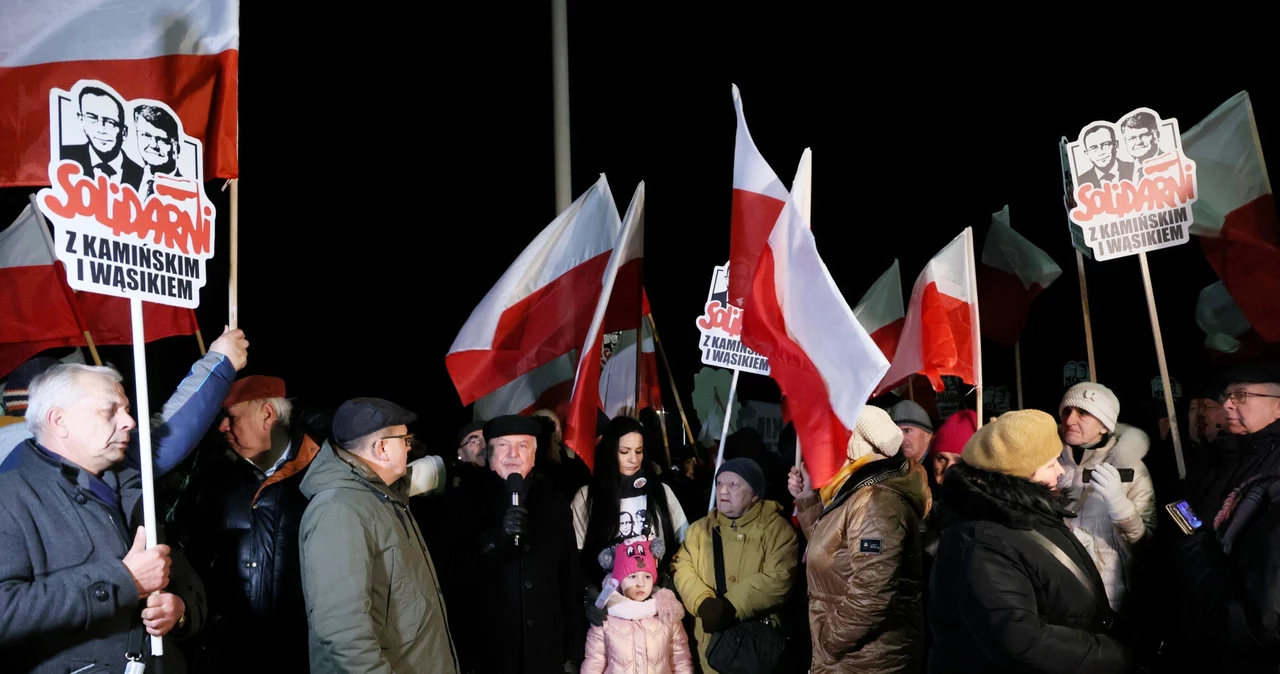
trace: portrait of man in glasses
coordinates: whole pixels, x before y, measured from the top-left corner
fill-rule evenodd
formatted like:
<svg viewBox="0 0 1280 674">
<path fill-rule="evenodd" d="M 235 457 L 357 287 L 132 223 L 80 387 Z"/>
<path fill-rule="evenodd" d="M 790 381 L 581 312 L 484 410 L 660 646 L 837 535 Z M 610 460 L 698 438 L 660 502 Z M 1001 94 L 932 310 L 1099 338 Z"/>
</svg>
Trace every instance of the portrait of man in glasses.
<svg viewBox="0 0 1280 674">
<path fill-rule="evenodd" d="M 178 122 L 169 112 L 157 106 L 141 104 L 135 107 L 133 115 L 134 121 L 134 131 L 138 152 L 144 163 L 144 174 L 137 193 L 144 199 L 154 194 L 154 185 L 156 176 L 182 177 L 177 165 L 180 137 Z"/>
<path fill-rule="evenodd" d="M 79 110 L 76 115 L 88 140 L 84 143 L 72 145 L 63 144 L 60 148 L 60 159 L 74 161 L 80 164 L 86 176 L 95 180 L 100 176 L 106 176 L 110 182 L 130 185 L 137 190 L 141 184 L 144 169 L 126 155 L 123 149 L 123 142 L 128 132 L 124 104 L 111 93 L 99 87 L 86 86 L 79 93 Z"/>
</svg>

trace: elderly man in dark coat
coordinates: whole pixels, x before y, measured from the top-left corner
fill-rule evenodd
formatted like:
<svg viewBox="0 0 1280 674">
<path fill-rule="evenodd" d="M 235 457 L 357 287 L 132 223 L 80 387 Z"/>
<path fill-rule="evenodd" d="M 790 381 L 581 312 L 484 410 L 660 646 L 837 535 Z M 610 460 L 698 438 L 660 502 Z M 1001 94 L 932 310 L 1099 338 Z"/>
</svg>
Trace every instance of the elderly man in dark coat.
<svg viewBox="0 0 1280 674">
<path fill-rule="evenodd" d="M 119 374 L 110 368 L 68 364 L 53 367 L 31 382 L 27 420 L 36 436 L 22 443 L 20 467 L 0 476 L 0 644 L 6 672 L 124 672 L 131 661 L 152 666 L 148 635 L 181 638 L 198 630 L 205 614 L 203 586 L 181 555 L 163 544 L 146 550 L 140 472 L 124 458 L 134 424 Z M 164 664 L 180 661 L 175 644 L 165 641 Z"/>
<path fill-rule="evenodd" d="M 539 422 L 529 417 L 503 415 L 487 422 L 483 431 L 488 444 L 490 472 L 449 494 L 449 516 L 439 525 L 451 527 L 452 556 L 445 597 L 451 615 L 460 626 L 454 630 L 465 672 L 541 672 L 574 671 L 582 659 L 586 628 L 578 556 L 569 503 L 549 480 L 534 470 Z"/>
</svg>

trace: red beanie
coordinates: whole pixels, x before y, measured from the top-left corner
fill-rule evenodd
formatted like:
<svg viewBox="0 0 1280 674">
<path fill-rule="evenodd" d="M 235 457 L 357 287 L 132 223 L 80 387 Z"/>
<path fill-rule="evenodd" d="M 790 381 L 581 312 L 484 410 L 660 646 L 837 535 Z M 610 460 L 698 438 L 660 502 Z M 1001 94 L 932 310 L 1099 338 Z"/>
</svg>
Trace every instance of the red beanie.
<svg viewBox="0 0 1280 674">
<path fill-rule="evenodd" d="M 630 543 L 621 543 L 615 548 L 612 575 L 619 583 L 620 590 L 627 576 L 639 572 L 645 572 L 650 574 L 652 578 L 657 579 L 654 557 L 650 549 L 650 544 L 648 540 L 643 539 Z"/>
<path fill-rule="evenodd" d="M 971 410 L 963 410 L 955 413 L 944 421 L 938 429 L 932 440 L 931 451 L 941 453 L 961 454 L 965 445 L 975 433 L 977 425 L 975 412 Z"/>
</svg>

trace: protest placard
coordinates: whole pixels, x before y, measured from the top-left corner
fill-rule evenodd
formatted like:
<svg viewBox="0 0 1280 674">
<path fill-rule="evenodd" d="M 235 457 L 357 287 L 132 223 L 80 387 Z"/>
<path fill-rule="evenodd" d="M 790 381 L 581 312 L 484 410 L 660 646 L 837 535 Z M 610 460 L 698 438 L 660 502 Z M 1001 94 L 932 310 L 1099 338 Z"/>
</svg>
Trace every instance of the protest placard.
<svg viewBox="0 0 1280 674">
<path fill-rule="evenodd" d="M 729 263 L 714 268 L 712 283 L 705 300 L 703 313 L 696 321 L 700 334 L 700 348 L 702 352 L 702 362 L 707 365 L 768 376 L 770 372 L 768 360 L 744 345 L 741 340 L 742 324 L 742 309 L 728 303 L 728 279 Z"/>
</svg>

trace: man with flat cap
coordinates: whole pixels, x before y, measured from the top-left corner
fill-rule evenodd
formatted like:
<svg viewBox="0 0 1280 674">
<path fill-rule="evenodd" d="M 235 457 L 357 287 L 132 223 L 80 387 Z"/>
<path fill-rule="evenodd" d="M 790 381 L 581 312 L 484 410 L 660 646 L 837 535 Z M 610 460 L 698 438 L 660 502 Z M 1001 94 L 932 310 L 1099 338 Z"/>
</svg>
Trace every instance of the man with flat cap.
<svg viewBox="0 0 1280 674">
<path fill-rule="evenodd" d="M 452 527 L 449 599 L 464 672 L 573 672 L 582 659 L 586 630 L 577 548 L 568 500 L 551 482 L 534 469 L 540 423 L 529 416 L 499 416 L 484 424 L 489 472 L 449 494 L 448 526 Z"/>
<path fill-rule="evenodd" d="M 356 398 L 343 403 L 334 414 L 331 439 L 324 443 L 301 484 L 302 494 L 310 499 L 300 526 L 302 581 L 308 620 L 311 673 L 318 674 L 459 673 L 458 661 L 436 572 L 423 535 L 409 509 L 408 458 L 412 436 L 407 427 L 418 416 L 389 401 L 377 398 Z"/>
</svg>

